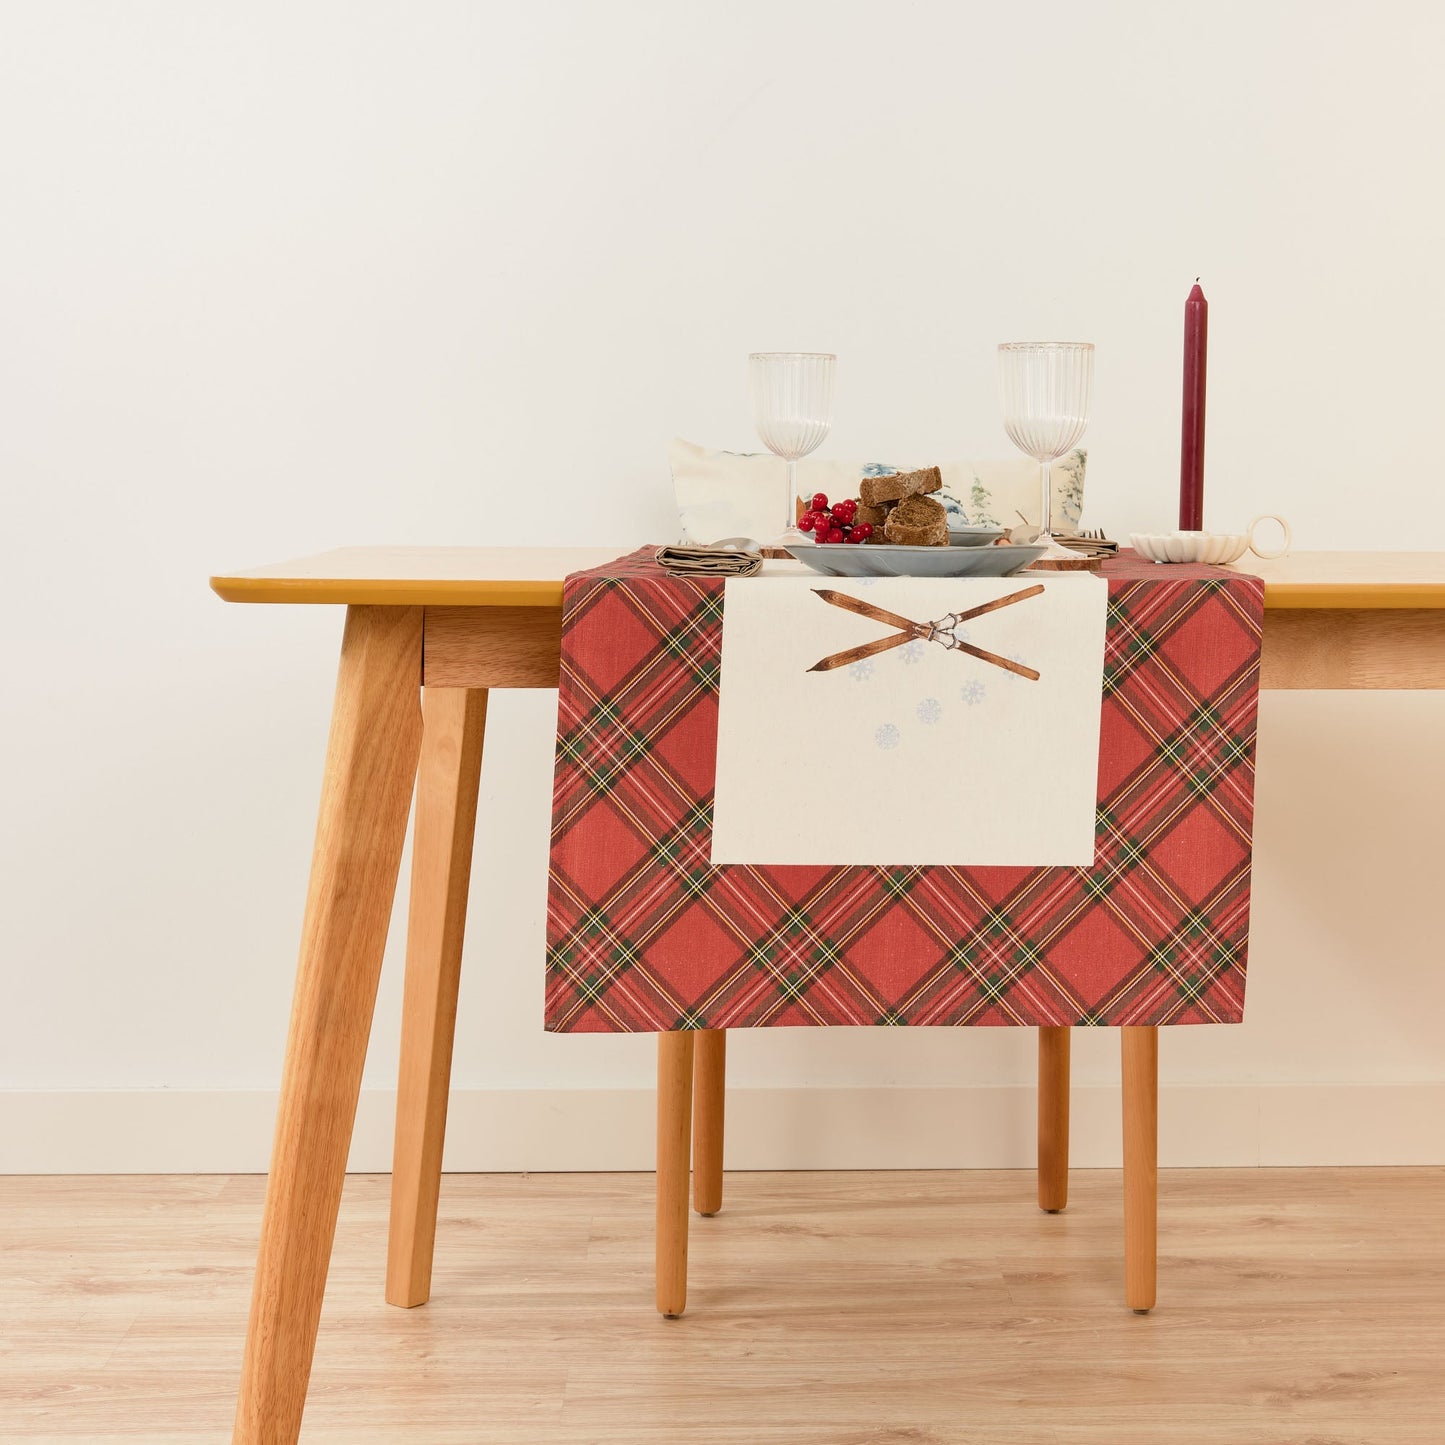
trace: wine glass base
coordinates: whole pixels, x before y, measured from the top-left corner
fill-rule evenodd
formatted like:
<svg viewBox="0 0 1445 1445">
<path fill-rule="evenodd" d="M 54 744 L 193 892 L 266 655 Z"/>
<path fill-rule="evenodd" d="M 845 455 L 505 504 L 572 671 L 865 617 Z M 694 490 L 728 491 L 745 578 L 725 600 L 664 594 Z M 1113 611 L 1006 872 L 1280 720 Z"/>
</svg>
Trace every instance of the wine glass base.
<svg viewBox="0 0 1445 1445">
<path fill-rule="evenodd" d="M 1078 554 L 1060 544 L 1053 535 L 1045 533 L 1038 536 L 1035 541 L 1035 545 L 1044 545 L 1047 549 L 1041 558 L 1033 565 L 1037 565 L 1042 562 L 1057 561 L 1071 561 L 1077 559 Z"/>
</svg>

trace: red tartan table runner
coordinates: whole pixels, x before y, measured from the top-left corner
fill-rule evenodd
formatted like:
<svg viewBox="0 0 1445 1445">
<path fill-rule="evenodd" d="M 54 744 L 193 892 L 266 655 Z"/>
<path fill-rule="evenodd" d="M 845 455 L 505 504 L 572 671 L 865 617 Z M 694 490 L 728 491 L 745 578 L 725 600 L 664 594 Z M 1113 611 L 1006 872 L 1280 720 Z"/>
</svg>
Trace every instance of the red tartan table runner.
<svg viewBox="0 0 1445 1445">
<path fill-rule="evenodd" d="M 1145 563 L 1128 552 L 1104 565 L 1109 597 L 1102 695 L 1096 854 L 1093 868 L 712 866 L 709 857 L 725 581 L 666 574 L 645 549 L 565 581 L 547 932 L 546 1028 L 555 1031 L 650 1031 L 790 1025 L 1145 1025 L 1239 1022 L 1243 1016 L 1248 929 L 1262 581 L 1226 569 Z"/>
</svg>

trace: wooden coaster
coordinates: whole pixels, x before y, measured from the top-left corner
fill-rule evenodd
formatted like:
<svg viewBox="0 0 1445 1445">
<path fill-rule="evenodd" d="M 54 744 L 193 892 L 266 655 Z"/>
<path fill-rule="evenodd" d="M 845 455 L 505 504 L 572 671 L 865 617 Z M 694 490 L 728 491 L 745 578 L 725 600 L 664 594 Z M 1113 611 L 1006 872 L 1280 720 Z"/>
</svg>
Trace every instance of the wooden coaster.
<svg viewBox="0 0 1445 1445">
<path fill-rule="evenodd" d="M 1080 556 L 1067 558 L 1044 558 L 1030 564 L 1026 570 L 1031 572 L 1044 570 L 1069 571 L 1096 570 L 1100 567 L 1105 559 L 1103 556 Z"/>
</svg>

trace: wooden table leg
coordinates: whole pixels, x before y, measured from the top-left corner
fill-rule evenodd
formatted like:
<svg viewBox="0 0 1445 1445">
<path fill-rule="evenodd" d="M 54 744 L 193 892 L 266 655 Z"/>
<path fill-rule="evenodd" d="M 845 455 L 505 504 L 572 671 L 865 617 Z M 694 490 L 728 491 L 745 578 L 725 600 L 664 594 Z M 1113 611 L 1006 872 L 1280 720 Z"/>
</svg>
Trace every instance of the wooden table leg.
<svg viewBox="0 0 1445 1445">
<path fill-rule="evenodd" d="M 487 704 L 487 690 L 427 687 L 423 691 L 423 729 L 416 792 L 403 1017 L 393 1163 L 386 1300 L 399 1307 L 419 1306 L 429 1299 L 456 1014 Z"/>
<path fill-rule="evenodd" d="M 681 1316 L 686 1306 L 689 1214 L 689 1163 L 695 1031 L 659 1033 L 657 1122 L 656 1233 L 656 1307 L 667 1319 Z"/>
<path fill-rule="evenodd" d="M 421 608 L 354 606 L 348 610 L 329 740 L 233 1440 L 235 1445 L 294 1445 L 299 1433 L 420 744 Z"/>
<path fill-rule="evenodd" d="M 1037 1186 L 1039 1208 L 1055 1214 L 1067 1206 L 1069 1175 L 1070 1059 L 1071 1029 L 1067 1027 L 1040 1027 L 1038 1044 L 1038 1103 Z"/>
<path fill-rule="evenodd" d="M 727 1034 L 725 1030 L 710 1029 L 697 1031 L 695 1046 L 693 1136 L 693 1206 L 701 1216 L 716 1215 L 722 1207 Z"/>
<path fill-rule="evenodd" d="M 1121 1034 L 1123 1094 L 1123 1158 L 1126 1303 L 1137 1313 L 1147 1313 L 1156 1302 L 1157 1254 L 1157 1110 L 1158 1028 L 1154 1027 L 1122 1027 Z"/>
</svg>

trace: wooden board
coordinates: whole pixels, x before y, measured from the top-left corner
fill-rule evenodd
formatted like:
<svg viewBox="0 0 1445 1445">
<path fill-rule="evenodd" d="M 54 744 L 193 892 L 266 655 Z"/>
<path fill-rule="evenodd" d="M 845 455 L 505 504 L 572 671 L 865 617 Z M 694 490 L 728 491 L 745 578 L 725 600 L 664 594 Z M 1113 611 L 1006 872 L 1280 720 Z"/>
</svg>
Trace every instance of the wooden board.
<svg viewBox="0 0 1445 1445">
<path fill-rule="evenodd" d="M 344 548 L 296 560 L 211 577 L 211 588 L 226 601 L 282 603 L 353 603 L 480 606 L 561 607 L 562 579 L 570 573 L 598 566 L 635 549 L 635 543 L 608 546 L 567 548 L 509 547 L 366 547 Z"/>
<path fill-rule="evenodd" d="M 211 586 L 224 600 L 241 602 L 538 607 L 560 607 L 562 579 L 570 573 L 596 566 L 631 550 L 636 543 L 580 548 L 369 547 L 341 549 L 294 561 L 212 576 Z M 1276 561 L 1243 560 L 1236 568 L 1265 578 L 1267 607 L 1272 609 L 1323 608 L 1445 608 L 1445 553 L 1356 552 L 1298 553 Z"/>
<path fill-rule="evenodd" d="M 1309 610 L 1284 608 L 1266 613 L 1261 660 L 1261 686 L 1266 689 L 1324 690 L 1445 688 L 1445 609 L 1371 609 Z M 424 678 L 428 686 L 471 688 L 551 688 L 557 685 L 560 662 L 560 609 L 499 607 L 428 607 L 424 615 Z"/>
<path fill-rule="evenodd" d="M 1355 609 L 1325 610 L 1281 609 L 1266 613 L 1261 656 L 1261 687 L 1267 690 L 1445 689 L 1445 609 Z"/>
<path fill-rule="evenodd" d="M 1445 1172 L 1438 1168 L 1162 1170 L 1159 1175 L 1162 1300 L 1152 1317 L 1133 1316 L 1120 1300 L 1120 1171 L 1077 1170 L 1068 1212 L 1052 1217 L 1035 1208 L 1033 1171 L 730 1173 L 724 1213 L 692 1224 L 690 1311 L 678 1322 L 661 1321 L 651 1307 L 653 1183 L 651 1175 L 448 1175 L 443 1189 L 433 1303 L 415 1312 L 392 1310 L 380 1298 L 389 1186 L 385 1175 L 348 1179 L 303 1441 L 308 1445 L 1073 1445 L 1440 1445 L 1445 1343 Z M 0 1436 L 16 1445 L 218 1445 L 227 1437 L 263 1181 L 258 1177 L 9 1177 L 0 1191 L 0 1238 L 5 1241 L 6 1354 L 0 1369 Z"/>
<path fill-rule="evenodd" d="M 561 607 L 498 607 L 429 607 L 425 609 L 423 678 L 428 687 L 465 688 L 550 688 L 558 686 L 561 642 Z"/>
<path fill-rule="evenodd" d="M 1266 607 L 1273 608 L 1445 608 L 1445 552 L 1338 551 L 1294 553 L 1287 557 L 1266 561 L 1247 555 L 1231 568 L 1264 578 Z"/>
</svg>

